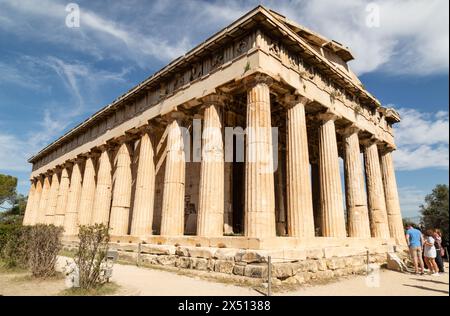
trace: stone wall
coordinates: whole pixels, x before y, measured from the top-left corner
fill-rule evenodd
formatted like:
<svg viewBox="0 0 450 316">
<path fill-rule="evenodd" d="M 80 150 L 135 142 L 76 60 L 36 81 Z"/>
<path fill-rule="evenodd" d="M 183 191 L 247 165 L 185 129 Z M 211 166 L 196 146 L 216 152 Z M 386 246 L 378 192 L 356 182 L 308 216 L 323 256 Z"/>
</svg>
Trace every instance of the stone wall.
<svg viewBox="0 0 450 316">
<path fill-rule="evenodd" d="M 138 244 L 130 243 L 113 243 L 110 248 L 118 250 L 118 261 L 132 263 L 144 266 L 152 266 L 157 265 L 174 267 L 182 269 L 190 269 L 250 278 L 267 280 L 268 270 L 267 256 L 271 256 L 272 264 L 272 280 L 274 284 L 300 284 L 313 282 L 317 280 L 326 280 L 353 274 L 364 274 L 367 270 L 367 250 L 369 254 L 369 264 L 384 265 L 387 260 L 387 254 L 395 251 L 391 246 L 385 245 L 368 248 L 363 252 L 361 248 L 349 247 L 308 248 L 298 250 L 250 250 L 230 248 L 193 247 L 147 244 L 140 244 L 141 251 L 138 259 Z M 75 250 L 76 242 L 65 242 L 64 250 Z"/>
</svg>

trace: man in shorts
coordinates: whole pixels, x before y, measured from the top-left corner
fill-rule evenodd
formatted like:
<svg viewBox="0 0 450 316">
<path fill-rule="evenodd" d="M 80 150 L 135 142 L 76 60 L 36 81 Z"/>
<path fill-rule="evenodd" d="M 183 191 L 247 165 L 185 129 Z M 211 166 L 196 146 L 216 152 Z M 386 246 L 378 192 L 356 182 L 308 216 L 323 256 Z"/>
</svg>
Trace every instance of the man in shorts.
<svg viewBox="0 0 450 316">
<path fill-rule="evenodd" d="M 424 273 L 424 263 L 422 257 L 422 252 L 424 241 L 421 231 L 415 228 L 409 223 L 406 228 L 406 237 L 407 243 L 409 247 L 409 251 L 414 265 L 415 273 L 419 275 L 419 265 L 420 267 L 420 274 L 423 275 Z"/>
</svg>

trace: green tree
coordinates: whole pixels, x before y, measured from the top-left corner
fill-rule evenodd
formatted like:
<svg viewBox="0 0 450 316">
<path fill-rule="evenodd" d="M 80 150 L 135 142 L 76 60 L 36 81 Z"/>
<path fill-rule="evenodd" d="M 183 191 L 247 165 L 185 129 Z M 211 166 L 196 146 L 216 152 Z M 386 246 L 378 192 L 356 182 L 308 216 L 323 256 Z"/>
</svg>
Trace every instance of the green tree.
<svg viewBox="0 0 450 316">
<path fill-rule="evenodd" d="M 448 244 L 449 238 L 449 187 L 443 184 L 439 184 L 433 189 L 432 193 L 425 197 L 425 204 L 420 206 L 420 211 L 422 215 L 422 223 L 426 229 L 433 228 L 439 228 L 442 232 L 442 236 L 444 244 Z"/>
<path fill-rule="evenodd" d="M 13 205 L 16 196 L 17 178 L 8 175 L 0 174 L 0 208 L 1 208 L 5 209 L 6 208 L 5 204 L 12 205 Z"/>
</svg>

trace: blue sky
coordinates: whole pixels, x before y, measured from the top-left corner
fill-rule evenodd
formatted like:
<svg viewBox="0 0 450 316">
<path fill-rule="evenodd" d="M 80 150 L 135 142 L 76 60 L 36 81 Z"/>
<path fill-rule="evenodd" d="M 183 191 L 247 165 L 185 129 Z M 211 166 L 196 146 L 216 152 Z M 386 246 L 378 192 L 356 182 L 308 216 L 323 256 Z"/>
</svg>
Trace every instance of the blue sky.
<svg viewBox="0 0 450 316">
<path fill-rule="evenodd" d="M 349 64 L 368 88 L 384 105 L 395 107 L 401 113 L 403 120 L 396 128 L 397 150 L 394 156 L 403 214 L 407 216 L 415 216 L 424 197 L 438 183 L 448 183 L 449 81 L 449 21 L 447 0 L 385 1 L 372 1 L 379 10 L 379 25 L 369 28 L 365 22 L 370 11 L 369 2 L 361 0 L 335 1 L 188 1 L 177 0 L 143 1 L 76 1 L 80 9 L 80 28 L 66 27 L 66 7 L 69 1 L 0 0 L 0 172 L 19 177 L 19 192 L 27 194 L 30 168 L 27 158 L 60 135 L 165 65 L 260 3 L 285 15 L 289 18 L 349 47 L 357 58 Z"/>
</svg>

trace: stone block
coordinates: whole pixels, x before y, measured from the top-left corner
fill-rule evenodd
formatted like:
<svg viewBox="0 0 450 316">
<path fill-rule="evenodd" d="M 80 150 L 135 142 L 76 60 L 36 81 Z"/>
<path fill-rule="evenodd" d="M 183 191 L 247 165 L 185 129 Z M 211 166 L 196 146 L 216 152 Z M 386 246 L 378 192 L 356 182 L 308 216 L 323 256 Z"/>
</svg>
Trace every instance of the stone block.
<svg viewBox="0 0 450 316">
<path fill-rule="evenodd" d="M 216 250 L 214 254 L 214 258 L 221 260 L 232 261 L 234 261 L 236 253 L 239 250 L 235 249 L 224 248 L 220 248 Z"/>
<path fill-rule="evenodd" d="M 175 254 L 175 252 L 176 248 L 174 246 L 166 245 L 143 244 L 142 244 L 141 247 L 141 253 L 153 254 L 158 255 L 171 255 Z"/>
<path fill-rule="evenodd" d="M 306 258 L 311 259 L 320 259 L 324 257 L 324 252 L 322 248 L 308 248 L 310 249 L 306 249 Z"/>
<path fill-rule="evenodd" d="M 255 278 L 263 278 L 267 277 L 267 265 L 265 264 L 249 264 L 245 266 L 244 271 L 244 276 Z"/>
<path fill-rule="evenodd" d="M 202 258 L 191 258 L 191 268 L 198 270 L 208 270 L 208 259 Z"/>
<path fill-rule="evenodd" d="M 178 257 L 175 262 L 175 266 L 180 268 L 189 269 L 192 267 L 192 258 L 186 257 Z"/>
<path fill-rule="evenodd" d="M 140 259 L 142 264 L 153 264 L 151 265 L 159 264 L 158 260 L 157 259 L 158 256 L 156 255 L 145 254 L 141 254 Z"/>
<path fill-rule="evenodd" d="M 290 277 L 289 277 L 282 281 L 282 284 L 286 284 L 293 285 L 299 284 L 299 283 L 296 277 L 292 276 Z"/>
<path fill-rule="evenodd" d="M 314 273 L 318 271 L 318 261 L 320 260 L 309 260 L 307 266 L 307 271 L 310 272 Z"/>
<path fill-rule="evenodd" d="M 294 270 L 295 264 L 289 263 L 276 263 L 272 264 L 272 275 L 277 278 L 284 279 L 290 277 L 294 275 Z"/>
<path fill-rule="evenodd" d="M 177 247 L 176 246 L 175 254 L 179 256 L 187 257 L 189 256 L 189 252 L 188 248 L 184 247 L 179 247 L 181 246 Z"/>
<path fill-rule="evenodd" d="M 165 265 L 175 265 L 176 259 L 177 259 L 176 256 L 172 255 L 160 255 L 156 257 L 158 264 Z"/>
<path fill-rule="evenodd" d="M 188 249 L 189 255 L 190 257 L 203 258 L 209 259 L 213 257 L 214 253 L 216 252 L 216 248 L 202 247 L 189 247 Z"/>
<path fill-rule="evenodd" d="M 327 271 L 319 271 L 316 273 L 315 274 L 316 278 L 320 280 L 324 280 L 333 278 L 333 271 L 329 270 L 325 270 Z"/>
<path fill-rule="evenodd" d="M 233 270 L 233 274 L 238 275 L 242 275 L 240 276 L 244 275 L 245 267 L 245 265 L 240 265 L 236 264 L 235 266 L 234 264 Z"/>
<path fill-rule="evenodd" d="M 229 260 L 216 260 L 214 266 L 214 271 L 222 273 L 233 274 L 234 268 L 234 262 Z"/>
<path fill-rule="evenodd" d="M 327 260 L 325 259 L 319 259 L 321 260 L 317 260 L 316 265 L 317 263 L 317 267 L 319 271 L 323 271 L 327 270 Z"/>
<path fill-rule="evenodd" d="M 265 256 L 265 252 L 264 254 L 260 252 L 251 250 L 241 250 L 236 253 L 235 257 L 235 261 L 237 262 L 256 263 L 267 262 L 267 260 Z"/>
<path fill-rule="evenodd" d="M 137 258 L 137 253 L 131 252 L 122 251 L 118 251 L 118 260 L 129 262 L 136 262 Z"/>
</svg>

